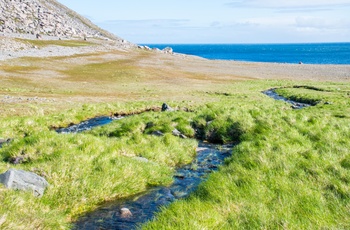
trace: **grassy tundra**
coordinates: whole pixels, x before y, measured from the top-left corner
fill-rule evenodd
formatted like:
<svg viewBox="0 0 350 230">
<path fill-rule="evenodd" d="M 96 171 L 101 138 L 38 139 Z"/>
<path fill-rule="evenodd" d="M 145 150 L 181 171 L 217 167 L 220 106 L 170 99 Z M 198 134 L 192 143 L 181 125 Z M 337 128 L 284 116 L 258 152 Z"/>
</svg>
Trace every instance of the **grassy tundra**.
<svg viewBox="0 0 350 230">
<path fill-rule="evenodd" d="M 331 68 L 338 68 L 345 73 L 349 70 L 347 66 L 335 67 L 318 66 L 320 73 L 307 66 L 206 61 L 198 58 L 164 55 L 142 51 L 116 51 L 105 53 L 93 53 L 64 57 L 38 58 L 21 58 L 0 62 L 0 101 L 1 105 L 0 138 L 14 138 L 0 149 L 0 172 L 5 172 L 9 167 L 32 171 L 46 178 L 50 184 L 43 197 L 39 199 L 26 192 L 10 191 L 0 186 L 0 229 L 65 229 L 71 227 L 70 223 L 83 214 L 94 209 L 103 202 L 133 195 L 143 191 L 152 186 L 170 184 L 175 167 L 188 163 L 193 159 L 197 143 L 195 139 L 181 139 L 171 135 L 171 131 L 176 128 L 189 137 L 195 137 L 218 143 L 237 143 L 230 158 L 189 198 L 173 203 L 156 216 L 155 220 L 144 225 L 143 229 L 322 229 L 348 229 L 350 221 L 350 85 L 347 78 L 338 78 Z M 58 134 L 52 129 L 101 115 L 108 115 L 120 113 L 131 114 L 159 106 L 165 101 L 173 107 L 186 108 L 192 111 L 158 112 L 141 113 L 87 132 L 76 134 Z M 286 102 L 272 100 L 260 92 L 274 87 L 280 88 L 277 92 L 291 99 L 307 102 L 318 102 L 316 106 L 294 111 Z M 23 157 L 23 162 L 17 165 L 11 164 L 11 159 L 18 156 Z M 162 137 L 148 135 L 157 129 L 167 134 Z M 150 161 L 146 163 L 137 160 L 137 156 L 146 158 Z M 81 46 L 77 42 L 64 45 Z"/>
</svg>

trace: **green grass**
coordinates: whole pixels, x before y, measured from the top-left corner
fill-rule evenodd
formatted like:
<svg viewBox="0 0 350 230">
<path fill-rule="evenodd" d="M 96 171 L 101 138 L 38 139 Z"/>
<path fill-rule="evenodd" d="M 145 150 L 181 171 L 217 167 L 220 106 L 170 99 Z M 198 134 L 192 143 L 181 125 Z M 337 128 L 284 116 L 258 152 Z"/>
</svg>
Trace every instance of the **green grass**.
<svg viewBox="0 0 350 230">
<path fill-rule="evenodd" d="M 159 214 L 154 221 L 145 225 L 142 229 L 348 229 L 350 221 L 348 213 L 350 202 L 350 174 L 349 170 L 350 128 L 348 118 L 340 118 L 334 115 L 349 110 L 349 101 L 341 96 L 344 92 L 332 93 L 297 89 L 305 95 L 304 100 L 323 99 L 334 101 L 333 105 L 321 105 L 300 110 L 286 109 L 282 102 L 255 104 L 247 100 L 244 110 L 237 111 L 236 106 L 223 110 L 220 105 L 212 108 L 218 114 L 229 113 L 242 127 L 245 133 L 240 137 L 241 143 L 234 148 L 232 157 L 226 163 L 219 172 L 212 174 L 207 182 L 203 183 L 197 191 L 188 199 L 176 202 Z M 292 92 L 296 93 L 296 89 L 285 89 L 278 92 L 291 96 Z M 300 93 L 294 95 L 300 98 Z"/>
<path fill-rule="evenodd" d="M 1 190 L 0 197 L 2 204 L 0 211 L 1 215 L 6 215 L 6 221 L 2 224 L 2 228 L 12 228 L 14 220 L 18 218 L 23 219 L 16 223 L 18 228 L 42 228 L 53 229 L 69 227 L 69 221 L 83 213 L 91 210 L 102 202 L 128 196 L 142 192 L 151 186 L 166 185 L 172 182 L 172 174 L 175 166 L 190 162 L 195 153 L 196 140 L 183 140 L 168 134 L 163 137 L 157 137 L 144 133 L 136 124 L 140 123 L 139 115 L 125 119 L 122 130 L 118 129 L 120 125 L 118 120 L 112 125 L 88 133 L 76 134 L 58 134 L 47 126 L 55 120 L 60 124 L 65 123 L 61 114 L 54 117 L 27 118 L 9 119 L 7 125 L 12 122 L 12 127 L 4 128 L 10 131 L 0 134 L 7 136 L 13 135 L 17 137 L 12 143 L 0 149 L 1 162 L 0 167 L 1 171 L 5 171 L 9 167 L 20 168 L 38 173 L 43 176 L 49 181 L 50 185 L 42 199 L 33 198 L 27 193 Z M 64 114 L 78 119 L 84 120 L 91 110 L 103 110 L 107 109 L 85 106 L 79 113 L 69 112 Z M 121 137 L 113 137 L 109 135 L 103 135 L 103 129 L 111 129 L 122 132 L 129 130 L 131 125 L 133 132 Z M 24 156 L 24 163 L 16 166 L 9 163 L 10 157 Z M 148 163 L 141 162 L 135 158 L 137 156 L 148 158 Z M 126 111 L 133 108 L 129 105 L 123 107 Z M 153 116 L 157 116 L 156 112 Z"/>
<path fill-rule="evenodd" d="M 278 81 L 267 81 L 261 80 L 237 82 L 214 79 L 208 83 L 203 74 L 191 74 L 182 69 L 171 73 L 167 70 L 141 65 L 143 56 L 137 55 L 131 58 L 105 61 L 90 60 L 98 57 L 85 57 L 88 63 L 71 65 L 64 62 L 72 62 L 84 57 L 74 57 L 70 59 L 30 60 L 21 59 L 12 69 L 2 68 L 8 73 L 20 74 L 10 79 L 2 77 L 1 93 L 19 96 L 23 94 L 62 97 L 67 101 L 45 105 L 32 103 L 25 104 L 29 111 L 22 113 L 18 111 L 20 104 L 2 104 L 6 110 L 2 113 L 0 123 L 0 138 L 15 138 L 11 143 L 0 149 L 0 173 L 12 167 L 33 171 L 45 177 L 51 185 L 40 200 L 26 192 L 10 191 L 0 186 L 0 229 L 66 229 L 71 227 L 70 223 L 82 215 L 97 208 L 101 203 L 134 195 L 152 186 L 171 184 L 175 167 L 188 163 L 193 159 L 197 142 L 193 139 L 181 139 L 170 134 L 176 128 L 190 138 L 203 139 L 218 143 L 236 143 L 231 156 L 197 191 L 188 198 L 174 203 L 157 215 L 155 220 L 144 225 L 143 229 L 348 229 L 350 221 L 349 213 L 350 201 L 350 143 L 350 87 L 349 83 Z M 85 133 L 61 135 L 54 132 L 53 127 L 61 127 L 97 116 L 115 114 L 137 114 Z M 278 93 L 290 98 L 306 102 L 319 102 L 316 106 L 294 111 L 286 102 L 272 100 L 260 92 L 273 87 L 279 88 Z M 38 69 L 53 63 L 60 78 L 40 77 L 41 81 L 35 81 L 22 74 L 26 69 L 20 65 L 27 62 Z M 173 107 L 188 108 L 193 112 L 178 111 L 165 113 L 157 112 L 138 113 L 162 105 L 164 99 Z M 9 162 L 11 157 L 24 156 L 23 164 L 14 165 Z M 149 135 L 156 130 L 166 134 L 162 137 Z M 148 163 L 140 162 L 136 157 L 148 158 Z"/>
</svg>

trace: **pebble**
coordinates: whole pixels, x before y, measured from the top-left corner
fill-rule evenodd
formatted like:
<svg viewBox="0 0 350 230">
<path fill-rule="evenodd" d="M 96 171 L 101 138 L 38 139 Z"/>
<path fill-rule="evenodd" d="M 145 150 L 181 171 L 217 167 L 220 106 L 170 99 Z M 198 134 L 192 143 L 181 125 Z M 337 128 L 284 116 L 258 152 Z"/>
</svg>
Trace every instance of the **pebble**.
<svg viewBox="0 0 350 230">
<path fill-rule="evenodd" d="M 132 217 L 132 215 L 131 211 L 127 208 L 121 208 L 120 210 L 120 214 L 121 218 L 128 218 Z"/>
</svg>

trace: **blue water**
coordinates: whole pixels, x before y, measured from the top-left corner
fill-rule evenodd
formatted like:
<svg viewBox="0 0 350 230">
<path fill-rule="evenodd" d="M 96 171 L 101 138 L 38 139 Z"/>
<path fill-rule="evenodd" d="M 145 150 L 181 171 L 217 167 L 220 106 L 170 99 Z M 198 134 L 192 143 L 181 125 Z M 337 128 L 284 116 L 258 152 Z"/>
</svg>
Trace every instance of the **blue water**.
<svg viewBox="0 0 350 230">
<path fill-rule="evenodd" d="M 297 63 L 301 62 L 305 64 L 350 64 L 350 43 L 322 43 L 316 44 L 313 44 L 145 44 L 150 47 L 162 49 L 169 46 L 173 48 L 173 52 L 199 56 L 209 59 L 230 60 L 257 62 Z"/>
</svg>

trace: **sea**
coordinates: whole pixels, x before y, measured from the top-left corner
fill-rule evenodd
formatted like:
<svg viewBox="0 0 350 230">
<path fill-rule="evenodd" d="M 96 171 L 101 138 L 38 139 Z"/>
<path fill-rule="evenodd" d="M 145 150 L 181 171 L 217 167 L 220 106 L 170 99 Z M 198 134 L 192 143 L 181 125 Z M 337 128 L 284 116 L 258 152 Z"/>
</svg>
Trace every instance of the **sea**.
<svg viewBox="0 0 350 230">
<path fill-rule="evenodd" d="M 231 60 L 251 62 L 289 63 L 318 64 L 350 64 L 350 43 L 307 43 L 303 44 L 141 44 L 154 48 L 164 49 L 166 47 L 171 47 L 174 52 L 198 56 L 209 59 L 218 60 Z"/>
</svg>

